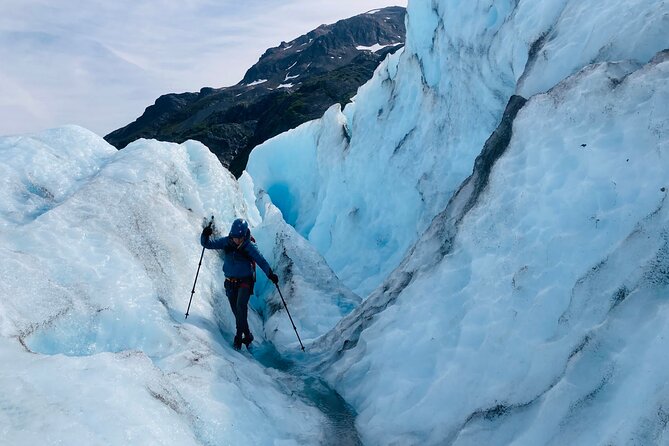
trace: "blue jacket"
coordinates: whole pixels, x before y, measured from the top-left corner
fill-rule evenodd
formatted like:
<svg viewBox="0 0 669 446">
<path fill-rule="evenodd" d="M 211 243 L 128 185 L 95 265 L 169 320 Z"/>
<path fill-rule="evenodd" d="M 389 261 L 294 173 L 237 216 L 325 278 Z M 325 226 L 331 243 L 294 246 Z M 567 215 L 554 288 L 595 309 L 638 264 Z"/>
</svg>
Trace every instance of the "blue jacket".
<svg viewBox="0 0 669 446">
<path fill-rule="evenodd" d="M 231 237 L 226 236 L 218 239 L 210 239 L 201 234 L 201 244 L 204 248 L 211 249 L 220 249 L 224 250 L 224 262 L 223 269 L 224 273 L 227 278 L 249 278 L 254 276 L 254 270 L 252 264 L 251 259 L 261 268 L 266 275 L 269 275 L 272 271 L 268 263 L 259 251 L 256 245 L 250 239 L 249 233 L 242 244 L 237 248 Z"/>
</svg>

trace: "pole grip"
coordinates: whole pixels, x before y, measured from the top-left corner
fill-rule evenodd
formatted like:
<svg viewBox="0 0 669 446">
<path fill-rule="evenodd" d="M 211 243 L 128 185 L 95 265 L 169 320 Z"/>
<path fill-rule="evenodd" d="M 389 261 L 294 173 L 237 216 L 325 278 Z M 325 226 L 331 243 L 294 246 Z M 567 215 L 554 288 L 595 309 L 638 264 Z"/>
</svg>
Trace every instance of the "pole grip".
<svg viewBox="0 0 669 446">
<path fill-rule="evenodd" d="M 202 262 L 205 250 L 203 246 L 202 250 L 194 282 L 186 313 L 185 314 L 185 319 L 187 319 L 189 315 L 189 312 L 194 294 L 197 280 Z M 214 215 L 212 215 L 209 224 L 206 226 L 210 228 L 213 224 L 214 220 Z"/>
</svg>

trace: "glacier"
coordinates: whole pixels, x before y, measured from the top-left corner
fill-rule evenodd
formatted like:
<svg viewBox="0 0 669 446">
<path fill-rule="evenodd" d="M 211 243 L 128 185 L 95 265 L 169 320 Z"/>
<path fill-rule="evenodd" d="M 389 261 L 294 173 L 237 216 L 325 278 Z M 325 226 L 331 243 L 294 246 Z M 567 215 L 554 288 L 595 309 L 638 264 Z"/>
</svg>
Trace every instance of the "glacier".
<svg viewBox="0 0 669 446">
<path fill-rule="evenodd" d="M 666 295 L 666 176 L 669 121 L 667 88 L 669 4 L 659 1 L 588 3 L 570 1 L 526 2 L 409 2 L 405 50 L 388 58 L 345 109 L 334 106 L 322 118 L 267 141 L 252 153 L 247 170 L 257 190 L 268 193 L 287 219 L 321 253 L 344 283 L 365 299 L 362 304 L 310 348 L 320 353 L 318 368 L 358 413 L 357 425 L 365 444 L 666 444 L 666 368 L 660 352 L 666 330 L 662 297 Z"/>
<path fill-rule="evenodd" d="M 229 343 L 235 326 L 223 290 L 220 257 L 207 253 L 200 272 L 190 317 L 183 318 L 200 255 L 199 236 L 203 216 L 214 214 L 223 228 L 238 216 L 258 218 L 258 211 L 250 212 L 242 188 L 204 145 L 191 141 L 180 145 L 142 140 L 119 152 L 100 137 L 82 128 L 70 126 L 32 135 L 0 137 L 0 152 L 3 183 L 0 216 L 0 296 L 0 382 L 4 390 L 0 399 L 0 428 L 4 444 L 322 444 L 330 432 L 324 415 L 305 394 L 305 385 L 290 374 L 234 352 Z M 251 328 L 262 338 L 262 323 L 256 313 L 252 313 Z M 312 330 L 331 328 L 324 314 Z M 354 305 L 360 299 L 350 293 L 340 299 Z M 343 310 L 335 307 L 336 319 Z"/>
<path fill-rule="evenodd" d="M 659 0 L 606 2 L 480 0 L 468 2 L 435 0 L 408 2 L 406 47 L 389 57 L 345 108 L 335 104 L 322 117 L 267 141 L 252 151 L 247 170 L 237 182 L 200 142 L 176 144 L 141 139 L 118 152 L 97 135 L 74 125 L 36 134 L 0 137 L 0 385 L 0 433 L 11 444 L 213 444 L 518 445 L 669 444 L 668 369 L 664 353 L 669 277 L 669 212 L 667 208 L 669 129 L 669 3 Z M 258 342 L 254 354 L 234 352 L 230 346 L 235 325 L 223 292 L 222 259 L 206 251 L 188 320 L 184 315 L 201 251 L 198 232 L 212 214 L 222 235 L 235 217 L 246 217 L 263 254 L 280 276 L 280 285 L 308 353 L 303 354 L 276 289 L 260 273 L 248 320 Z"/>
<path fill-rule="evenodd" d="M 452 444 L 664 444 L 667 369 L 661 354 L 666 333 L 667 253 L 666 169 L 669 120 L 661 105 L 668 100 L 669 54 L 665 53 L 641 69 L 629 64 L 604 63 L 585 69 L 544 94 L 535 96 L 517 113 L 509 146 L 494 166 L 487 185 L 469 210 L 463 205 L 475 188 L 466 186 L 433 222 L 417 245 L 390 278 L 323 341 L 325 373 L 358 412 L 358 423 L 369 443 Z"/>
<path fill-rule="evenodd" d="M 642 64 L 669 45 L 666 36 L 668 21 L 666 3 L 657 1 L 609 2 L 605 5 L 584 6 L 581 2 L 558 0 L 541 2 L 485 1 L 468 2 L 442 1 L 410 1 L 407 10 L 408 35 L 405 48 L 387 59 L 344 111 L 329 110 L 320 122 L 308 123 L 258 146 L 251 155 L 247 169 L 258 188 L 267 191 L 291 224 L 317 248 L 345 283 L 360 295 L 367 295 L 396 267 L 436 214 L 442 211 L 458 187 L 472 171 L 473 162 L 500 119 L 510 97 L 515 93 L 526 98 L 547 90 L 586 65 L 602 61 L 633 59 Z M 366 255 L 350 259 L 346 245 L 357 245 Z"/>
</svg>

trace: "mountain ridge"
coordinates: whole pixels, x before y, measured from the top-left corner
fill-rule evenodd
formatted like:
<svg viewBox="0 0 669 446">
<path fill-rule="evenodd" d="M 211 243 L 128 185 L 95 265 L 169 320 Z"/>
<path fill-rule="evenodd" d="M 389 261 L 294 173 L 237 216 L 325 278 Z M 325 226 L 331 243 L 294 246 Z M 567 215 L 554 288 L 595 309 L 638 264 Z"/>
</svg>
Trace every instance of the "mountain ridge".
<svg viewBox="0 0 669 446">
<path fill-rule="evenodd" d="M 327 25 L 323 25 L 290 41 L 266 50 L 255 65 L 249 68 L 240 82 L 233 86 L 220 88 L 204 87 L 198 92 L 172 93 L 160 96 L 137 120 L 106 135 L 104 139 L 120 150 L 136 139 L 143 138 L 180 143 L 192 139 L 202 142 L 218 157 L 219 161 L 237 177 L 241 175 L 253 147 L 276 135 L 322 115 L 326 109 L 335 103 L 345 104 L 354 96 L 360 86 L 370 79 L 377 66 L 387 55 L 403 47 L 406 31 L 404 21 L 406 8 L 393 6 L 368 12 Z"/>
</svg>

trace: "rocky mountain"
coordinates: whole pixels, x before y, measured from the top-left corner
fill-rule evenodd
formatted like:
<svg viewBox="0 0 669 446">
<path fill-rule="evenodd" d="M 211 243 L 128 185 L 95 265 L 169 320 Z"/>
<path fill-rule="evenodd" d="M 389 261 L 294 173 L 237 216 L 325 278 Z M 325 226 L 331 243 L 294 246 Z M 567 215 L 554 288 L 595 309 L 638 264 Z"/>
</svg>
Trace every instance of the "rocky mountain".
<svg viewBox="0 0 669 446">
<path fill-rule="evenodd" d="M 348 102 L 362 84 L 369 80 L 377 66 L 388 54 L 402 48 L 405 37 L 405 9 L 401 7 L 389 7 L 372 11 L 320 27 L 291 41 L 267 50 L 237 85 L 217 89 L 206 87 L 195 93 L 168 94 L 160 97 L 136 121 L 105 136 L 106 140 L 120 150 L 138 138 L 149 138 L 180 143 L 190 139 L 198 140 L 208 146 L 217 156 L 221 163 L 237 176 L 244 170 L 249 154 L 254 147 L 268 139 L 309 120 L 319 118 L 331 104 Z"/>
</svg>

